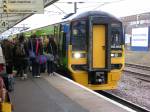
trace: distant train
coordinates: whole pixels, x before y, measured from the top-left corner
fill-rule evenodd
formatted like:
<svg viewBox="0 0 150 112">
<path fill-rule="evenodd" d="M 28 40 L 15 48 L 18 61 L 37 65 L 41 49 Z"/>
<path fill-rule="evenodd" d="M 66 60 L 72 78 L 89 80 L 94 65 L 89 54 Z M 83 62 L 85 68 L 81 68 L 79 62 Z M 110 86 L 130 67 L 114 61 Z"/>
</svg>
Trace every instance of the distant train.
<svg viewBox="0 0 150 112">
<path fill-rule="evenodd" d="M 58 62 L 59 66 L 65 70 L 69 71 L 67 75 L 65 76 L 69 77 L 76 82 L 81 84 L 93 90 L 100 90 L 113 89 L 117 87 L 117 83 L 121 77 L 122 71 L 124 67 L 124 46 L 123 29 L 122 22 L 118 19 L 112 16 L 107 13 L 99 11 L 90 11 L 81 14 L 69 21 L 67 21 L 36 29 L 37 35 L 43 35 L 52 34 L 55 38 L 58 48 L 58 55 L 59 57 Z M 33 31 L 28 31 L 30 32 L 25 32 L 26 35 L 28 35 Z"/>
</svg>

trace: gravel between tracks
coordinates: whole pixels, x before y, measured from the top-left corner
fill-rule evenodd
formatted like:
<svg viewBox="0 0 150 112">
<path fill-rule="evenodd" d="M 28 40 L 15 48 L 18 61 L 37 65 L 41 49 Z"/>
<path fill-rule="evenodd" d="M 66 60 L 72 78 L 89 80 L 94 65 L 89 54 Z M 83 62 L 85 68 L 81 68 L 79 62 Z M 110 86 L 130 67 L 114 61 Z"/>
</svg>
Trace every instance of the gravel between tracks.
<svg viewBox="0 0 150 112">
<path fill-rule="evenodd" d="M 135 76 L 129 73 L 125 72 L 124 73 L 118 85 L 117 89 L 113 90 L 109 90 L 109 92 L 119 96 L 127 100 L 137 104 L 141 106 L 145 107 L 150 110 L 150 82 L 146 82 L 141 80 L 134 77 Z"/>
</svg>

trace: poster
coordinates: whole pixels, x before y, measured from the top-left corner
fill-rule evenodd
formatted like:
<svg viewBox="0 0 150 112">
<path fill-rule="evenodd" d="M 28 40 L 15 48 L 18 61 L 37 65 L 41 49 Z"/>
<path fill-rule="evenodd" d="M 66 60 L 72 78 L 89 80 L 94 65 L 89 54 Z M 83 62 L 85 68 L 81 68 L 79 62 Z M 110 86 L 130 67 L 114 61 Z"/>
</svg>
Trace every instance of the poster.
<svg viewBox="0 0 150 112">
<path fill-rule="evenodd" d="M 144 47 L 148 47 L 148 27 L 143 27 L 145 28 L 133 28 L 132 31 L 132 40 L 131 43 L 132 41 L 131 45 L 133 46 Z"/>
</svg>

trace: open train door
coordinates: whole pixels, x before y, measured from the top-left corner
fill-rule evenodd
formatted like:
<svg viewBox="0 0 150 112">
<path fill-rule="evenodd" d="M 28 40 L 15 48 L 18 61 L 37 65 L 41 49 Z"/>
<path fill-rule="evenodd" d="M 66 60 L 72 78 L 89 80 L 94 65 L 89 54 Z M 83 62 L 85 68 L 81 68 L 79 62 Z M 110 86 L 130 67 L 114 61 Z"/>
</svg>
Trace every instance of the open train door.
<svg viewBox="0 0 150 112">
<path fill-rule="evenodd" d="M 89 83 L 96 84 L 102 83 L 106 83 L 107 81 L 107 74 L 110 70 L 110 59 L 111 61 L 110 54 L 110 31 L 111 33 L 110 28 L 109 20 L 105 19 L 102 17 L 97 17 L 93 16 L 95 17 L 90 17 L 89 26 L 89 45 L 90 47 L 88 49 L 88 56 L 89 74 Z"/>
</svg>

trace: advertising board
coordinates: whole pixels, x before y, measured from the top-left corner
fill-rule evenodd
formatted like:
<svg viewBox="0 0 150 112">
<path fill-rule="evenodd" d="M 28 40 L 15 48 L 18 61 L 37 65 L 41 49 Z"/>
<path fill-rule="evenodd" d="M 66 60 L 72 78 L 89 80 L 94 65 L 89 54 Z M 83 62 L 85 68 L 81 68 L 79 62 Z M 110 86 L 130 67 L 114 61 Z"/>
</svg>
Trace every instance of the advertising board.
<svg viewBox="0 0 150 112">
<path fill-rule="evenodd" d="M 132 49 L 137 49 L 137 51 L 139 47 L 139 49 L 143 49 L 143 50 L 148 48 L 149 38 L 149 28 L 148 27 L 145 27 L 141 28 L 133 28 L 132 30 L 132 34 L 131 45 Z"/>
</svg>

